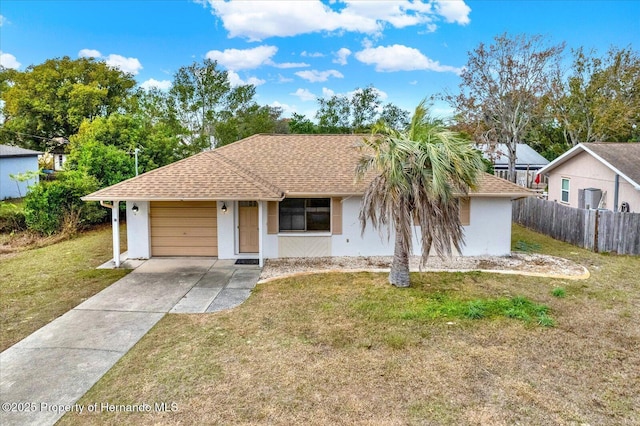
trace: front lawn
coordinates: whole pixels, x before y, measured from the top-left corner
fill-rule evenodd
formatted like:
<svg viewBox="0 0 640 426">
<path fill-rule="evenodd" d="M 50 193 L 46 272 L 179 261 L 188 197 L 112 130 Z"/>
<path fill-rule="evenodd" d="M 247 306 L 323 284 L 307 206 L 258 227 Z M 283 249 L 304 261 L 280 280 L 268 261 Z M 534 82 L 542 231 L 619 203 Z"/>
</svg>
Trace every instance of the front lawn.
<svg viewBox="0 0 640 426">
<path fill-rule="evenodd" d="M 62 424 L 516 424 L 640 424 L 640 384 L 637 379 L 640 362 L 640 284 L 640 258 L 594 254 L 514 226 L 514 245 L 519 241 L 542 252 L 571 258 L 587 266 L 593 275 L 586 281 L 577 281 L 480 273 L 429 273 L 412 275 L 413 288 L 401 290 L 389 287 L 386 274 L 321 274 L 284 279 L 259 285 L 248 301 L 234 310 L 213 314 L 167 315 L 78 402 L 83 405 L 106 403 L 124 406 L 118 412 L 70 413 L 61 419 Z M 507 314 L 514 300 L 533 309 L 522 316 Z M 149 404 L 150 413 L 122 413 L 128 404 Z M 554 324 L 541 324 L 537 316 L 545 305 Z M 473 304 L 485 307 L 483 316 L 468 315 L 468 308 Z"/>
<path fill-rule="evenodd" d="M 99 229 L 83 233 L 72 239 L 44 247 L 1 255 L 0 260 L 0 345 L 0 351 L 4 350 L 79 304 L 126 274 L 125 270 L 96 270 L 95 268 L 109 259 L 112 255 L 112 235 L 110 226 L 104 226 Z M 124 247 L 126 243 L 126 230 L 123 225 L 121 237 Z"/>
</svg>

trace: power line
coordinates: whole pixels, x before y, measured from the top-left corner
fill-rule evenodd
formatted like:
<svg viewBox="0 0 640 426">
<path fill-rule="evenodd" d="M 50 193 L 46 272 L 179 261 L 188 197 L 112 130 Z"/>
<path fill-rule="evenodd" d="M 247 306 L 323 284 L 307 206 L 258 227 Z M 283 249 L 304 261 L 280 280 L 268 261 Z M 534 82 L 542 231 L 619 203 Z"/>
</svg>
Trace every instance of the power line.
<svg viewBox="0 0 640 426">
<path fill-rule="evenodd" d="M 18 135 L 25 136 L 33 138 L 35 138 L 47 141 L 55 142 L 59 142 L 54 139 L 56 138 L 50 138 L 34 135 L 29 134 L 12 130 L 4 128 L 2 128 L 2 131 L 10 132 L 15 134 Z M 62 137 L 63 139 L 67 140 L 66 138 Z"/>
</svg>

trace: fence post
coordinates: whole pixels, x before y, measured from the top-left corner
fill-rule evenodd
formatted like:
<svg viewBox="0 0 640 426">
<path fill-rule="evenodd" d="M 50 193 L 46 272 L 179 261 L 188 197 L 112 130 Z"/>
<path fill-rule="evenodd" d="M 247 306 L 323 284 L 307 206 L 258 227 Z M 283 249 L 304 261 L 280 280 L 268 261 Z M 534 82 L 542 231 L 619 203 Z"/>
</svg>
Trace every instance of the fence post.
<svg viewBox="0 0 640 426">
<path fill-rule="evenodd" d="M 600 211 L 595 209 L 594 233 L 594 252 L 597 253 L 599 252 L 599 246 L 598 248 L 599 240 L 599 221 Z"/>
</svg>

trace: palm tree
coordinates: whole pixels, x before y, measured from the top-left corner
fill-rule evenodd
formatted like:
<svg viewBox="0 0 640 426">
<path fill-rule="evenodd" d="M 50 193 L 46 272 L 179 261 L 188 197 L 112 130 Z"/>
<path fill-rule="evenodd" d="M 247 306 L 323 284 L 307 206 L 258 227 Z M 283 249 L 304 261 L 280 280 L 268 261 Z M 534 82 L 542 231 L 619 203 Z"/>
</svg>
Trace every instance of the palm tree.
<svg viewBox="0 0 640 426">
<path fill-rule="evenodd" d="M 463 228 L 460 221 L 458 197 L 467 195 L 469 190 L 475 188 L 479 176 L 484 170 L 481 154 L 459 134 L 446 129 L 441 121 L 431 118 L 423 100 L 417 107 L 410 123 L 406 129 L 399 131 L 380 123 L 373 127 L 371 137 L 363 140 L 363 155 L 357 167 L 357 176 L 360 181 L 366 177 L 373 176 L 364 193 L 359 217 L 363 234 L 369 220 L 378 231 L 386 230 L 388 239 L 392 228 L 395 232 L 394 256 L 389 279 L 391 284 L 398 287 L 409 287 L 409 255 L 412 249 L 413 224 L 419 225 L 422 250 L 421 263 L 426 262 L 432 247 L 440 258 L 452 255 L 452 245 L 459 253 L 464 242 Z"/>
</svg>

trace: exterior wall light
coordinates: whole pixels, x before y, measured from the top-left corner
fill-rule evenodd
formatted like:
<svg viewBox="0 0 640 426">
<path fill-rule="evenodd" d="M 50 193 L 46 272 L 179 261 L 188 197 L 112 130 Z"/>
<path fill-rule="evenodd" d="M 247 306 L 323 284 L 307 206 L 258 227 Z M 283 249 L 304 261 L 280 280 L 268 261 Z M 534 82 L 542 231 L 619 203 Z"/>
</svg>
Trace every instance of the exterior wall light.
<svg viewBox="0 0 640 426">
<path fill-rule="evenodd" d="M 227 212 L 227 209 L 226 202 L 223 201 L 223 203 L 221 209 L 222 212 L 225 213 Z"/>
<path fill-rule="evenodd" d="M 134 215 L 137 215 L 139 211 L 139 207 L 134 202 L 134 205 L 132 207 L 132 211 Z"/>
</svg>

